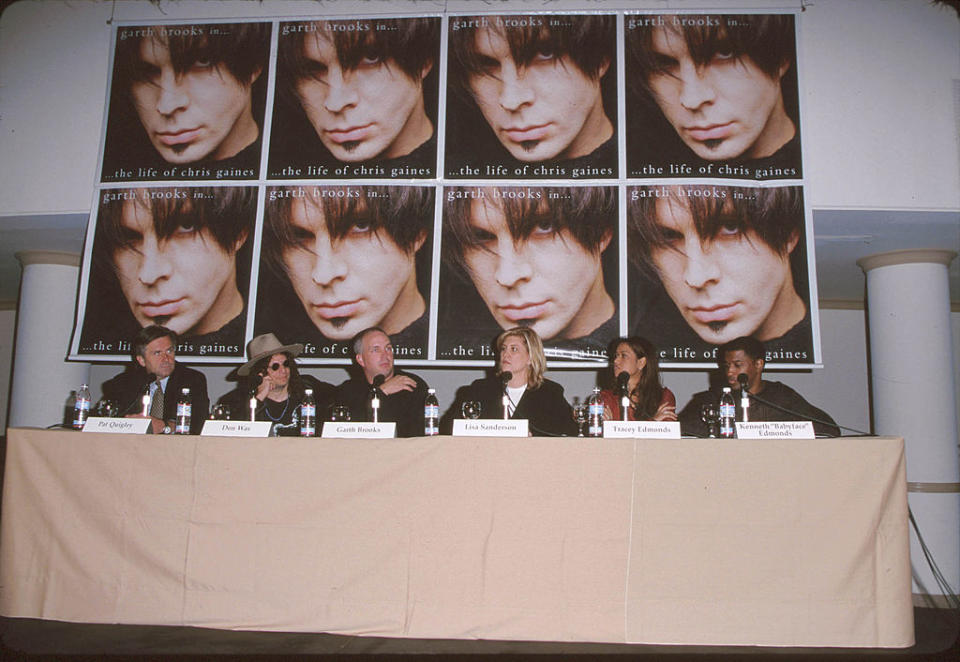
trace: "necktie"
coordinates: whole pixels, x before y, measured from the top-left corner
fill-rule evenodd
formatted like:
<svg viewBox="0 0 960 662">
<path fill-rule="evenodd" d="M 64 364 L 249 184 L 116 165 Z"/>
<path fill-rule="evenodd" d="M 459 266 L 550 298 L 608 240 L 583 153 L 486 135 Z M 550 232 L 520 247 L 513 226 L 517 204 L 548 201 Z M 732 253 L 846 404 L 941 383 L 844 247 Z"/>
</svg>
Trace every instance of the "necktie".
<svg viewBox="0 0 960 662">
<path fill-rule="evenodd" d="M 164 395 L 161 382 L 157 379 L 155 389 L 151 399 L 150 412 L 150 416 L 164 421 Z"/>
</svg>

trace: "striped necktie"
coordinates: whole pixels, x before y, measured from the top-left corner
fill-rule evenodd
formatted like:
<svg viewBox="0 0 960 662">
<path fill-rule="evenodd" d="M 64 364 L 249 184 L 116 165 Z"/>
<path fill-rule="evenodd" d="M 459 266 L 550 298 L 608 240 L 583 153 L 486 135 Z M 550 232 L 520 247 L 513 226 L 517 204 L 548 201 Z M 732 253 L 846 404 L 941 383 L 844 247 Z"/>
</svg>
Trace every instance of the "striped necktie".
<svg viewBox="0 0 960 662">
<path fill-rule="evenodd" d="M 164 392 L 160 380 L 157 380 L 155 389 L 151 399 L 150 412 L 150 416 L 157 419 L 164 420 Z"/>
</svg>

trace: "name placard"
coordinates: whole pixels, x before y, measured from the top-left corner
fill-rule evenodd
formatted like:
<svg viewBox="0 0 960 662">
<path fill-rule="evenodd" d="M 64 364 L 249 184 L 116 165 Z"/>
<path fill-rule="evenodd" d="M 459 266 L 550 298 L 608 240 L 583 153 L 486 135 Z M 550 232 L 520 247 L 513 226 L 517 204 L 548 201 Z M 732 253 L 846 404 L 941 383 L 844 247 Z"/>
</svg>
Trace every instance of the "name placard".
<svg viewBox="0 0 960 662">
<path fill-rule="evenodd" d="M 676 421 L 614 421 L 606 420 L 603 425 L 603 437 L 608 438 L 656 438 L 677 439 L 681 437 L 680 423 Z"/>
<path fill-rule="evenodd" d="M 201 432 L 201 436 L 224 436 L 247 437 L 269 437 L 271 426 L 271 421 L 243 421 L 221 420 L 206 420 Z"/>
<path fill-rule="evenodd" d="M 788 421 L 784 422 L 735 422 L 737 438 L 746 439 L 792 438 L 797 439 L 815 439 L 815 434 L 812 422 L 808 421 Z"/>
<path fill-rule="evenodd" d="M 483 436 L 506 437 L 528 437 L 528 421 L 524 419 L 454 419 L 453 434 L 457 436 Z"/>
<path fill-rule="evenodd" d="M 321 436 L 325 438 L 394 438 L 396 434 L 396 422 L 348 422 L 324 421 Z"/>
<path fill-rule="evenodd" d="M 151 422 L 149 418 L 130 418 L 108 417 L 89 417 L 82 428 L 82 432 L 113 433 L 142 434 L 146 434 Z"/>
</svg>

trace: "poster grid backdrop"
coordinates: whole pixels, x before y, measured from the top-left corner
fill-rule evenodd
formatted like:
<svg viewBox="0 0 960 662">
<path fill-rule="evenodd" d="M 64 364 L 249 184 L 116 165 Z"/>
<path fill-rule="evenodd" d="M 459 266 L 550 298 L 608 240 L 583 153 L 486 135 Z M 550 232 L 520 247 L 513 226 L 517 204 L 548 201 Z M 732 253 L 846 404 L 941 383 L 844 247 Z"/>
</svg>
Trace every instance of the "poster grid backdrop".
<svg viewBox="0 0 960 662">
<path fill-rule="evenodd" d="M 378 324 L 390 334 L 400 365 L 486 366 L 492 363 L 491 341 L 502 328 L 529 324 L 542 336 L 551 365 L 595 368 L 606 361 L 607 344 L 617 336 L 639 334 L 654 341 L 663 367 L 714 367 L 717 345 L 745 334 L 765 341 L 770 366 L 810 367 L 821 363 L 811 214 L 804 193 L 795 14 L 528 13 L 506 14 L 389 16 L 115 25 L 99 175 L 89 221 L 70 358 L 90 361 L 127 359 L 130 339 L 143 324 L 163 323 L 182 335 L 177 354 L 187 362 L 242 363 L 246 341 L 262 332 L 304 344 L 303 363 L 342 365 L 352 360 L 351 339 L 361 329 Z"/>
</svg>

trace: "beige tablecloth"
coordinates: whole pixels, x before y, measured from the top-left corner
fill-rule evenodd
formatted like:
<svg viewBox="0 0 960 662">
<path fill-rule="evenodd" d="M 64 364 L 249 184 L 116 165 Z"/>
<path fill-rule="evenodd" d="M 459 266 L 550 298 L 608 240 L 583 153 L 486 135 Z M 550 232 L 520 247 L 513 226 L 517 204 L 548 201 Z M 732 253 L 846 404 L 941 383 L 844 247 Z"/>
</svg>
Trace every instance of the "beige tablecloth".
<svg viewBox="0 0 960 662">
<path fill-rule="evenodd" d="M 404 637 L 789 646 L 905 647 L 913 641 L 903 441 L 898 438 L 858 438 L 806 441 L 515 439 L 437 437 L 395 440 L 251 439 L 84 434 L 65 431 L 9 429 L 0 541 L 0 613 L 6 616 L 97 623 L 129 623 Z"/>
</svg>

